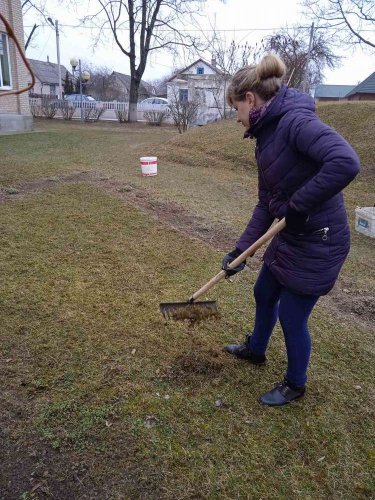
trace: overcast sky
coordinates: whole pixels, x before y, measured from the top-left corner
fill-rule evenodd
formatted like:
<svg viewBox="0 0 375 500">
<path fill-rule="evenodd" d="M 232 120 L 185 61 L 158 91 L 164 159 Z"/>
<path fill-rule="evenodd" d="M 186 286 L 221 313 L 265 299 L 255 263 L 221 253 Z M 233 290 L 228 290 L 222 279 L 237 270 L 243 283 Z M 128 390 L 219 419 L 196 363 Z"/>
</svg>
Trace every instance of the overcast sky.
<svg viewBox="0 0 375 500">
<path fill-rule="evenodd" d="M 200 20 L 203 29 L 209 29 L 211 24 L 215 23 L 217 28 L 229 42 L 234 39 L 238 42 L 247 42 L 252 45 L 279 28 L 296 24 L 305 26 L 310 23 L 302 18 L 298 0 L 263 0 L 259 1 L 249 0 L 227 0 L 223 3 L 219 0 L 208 0 L 205 4 L 205 15 Z M 105 66 L 113 70 L 129 74 L 128 58 L 124 55 L 110 39 L 96 48 L 92 48 L 92 39 L 91 30 L 86 28 L 72 27 L 78 24 L 78 20 L 85 12 L 69 10 L 61 5 L 58 0 L 47 0 L 47 7 L 53 18 L 58 20 L 61 26 L 60 35 L 60 41 L 61 63 L 70 69 L 69 61 L 74 56 L 87 61 L 96 66 Z M 331 84 L 357 84 L 375 71 L 375 54 L 358 49 L 351 51 L 345 49 L 340 55 L 346 56 L 341 66 L 333 71 L 326 71 L 324 83 Z M 54 30 L 50 26 L 38 27 L 37 35 L 32 45 L 27 51 L 27 57 L 44 61 L 49 56 L 51 62 L 56 62 L 56 43 Z M 149 60 L 144 76 L 144 80 L 153 80 L 171 73 L 174 66 L 188 65 L 189 61 L 182 58 L 176 61 L 167 53 L 155 52 Z M 31 12 L 25 16 L 24 22 L 26 35 L 36 19 Z"/>
</svg>

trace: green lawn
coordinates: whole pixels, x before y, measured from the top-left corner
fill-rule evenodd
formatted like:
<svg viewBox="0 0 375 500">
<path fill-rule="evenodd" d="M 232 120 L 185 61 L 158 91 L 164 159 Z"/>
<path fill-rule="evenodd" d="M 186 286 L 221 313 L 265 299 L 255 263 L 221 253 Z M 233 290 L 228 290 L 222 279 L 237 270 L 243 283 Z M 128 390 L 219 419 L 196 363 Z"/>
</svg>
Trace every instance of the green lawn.
<svg viewBox="0 0 375 500">
<path fill-rule="evenodd" d="M 308 395 L 304 400 L 283 409 L 264 408 L 256 402 L 258 395 L 280 379 L 286 363 L 281 330 L 277 329 L 270 345 L 268 366 L 259 369 L 233 360 L 221 350 L 225 343 L 242 339 L 254 318 L 253 288 L 258 260 L 231 285 L 224 282 L 208 295 L 220 302 L 220 318 L 195 325 L 164 321 L 157 307 L 160 301 L 183 300 L 218 270 L 224 249 L 187 236 L 131 204 L 106 187 L 110 183 L 142 191 L 156 206 L 174 201 L 206 226 L 208 234 L 215 227 L 240 232 L 256 200 L 256 175 L 254 167 L 246 167 L 245 156 L 251 156 L 251 144 L 240 140 L 242 130 L 230 122 L 196 130 L 181 138 L 170 128 L 71 123 L 39 121 L 35 133 L 0 137 L 0 183 L 4 189 L 22 190 L 32 180 L 51 178 L 54 186 L 0 203 L 2 244 L 0 250 L 1 301 L 0 306 L 0 499 L 91 498 L 105 499 L 272 498 L 373 498 L 374 488 L 375 447 L 374 442 L 373 328 L 367 318 L 322 302 L 311 317 L 313 348 Z M 374 241 L 353 232 L 353 248 L 342 278 L 350 297 L 371 296 L 374 286 Z M 346 191 L 350 214 L 356 204 L 370 204 L 374 181 L 370 168 Z M 159 154 L 159 175 L 153 179 L 140 177 L 139 156 Z M 103 182 L 57 183 L 67 173 L 96 172 Z"/>
</svg>

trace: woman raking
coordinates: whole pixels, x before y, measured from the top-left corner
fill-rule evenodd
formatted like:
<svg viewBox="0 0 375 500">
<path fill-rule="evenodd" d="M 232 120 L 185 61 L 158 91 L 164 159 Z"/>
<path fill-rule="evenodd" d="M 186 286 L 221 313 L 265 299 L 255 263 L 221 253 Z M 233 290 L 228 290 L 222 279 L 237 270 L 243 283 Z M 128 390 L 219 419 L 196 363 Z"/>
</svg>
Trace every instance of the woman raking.
<svg viewBox="0 0 375 500">
<path fill-rule="evenodd" d="M 245 138 L 255 138 L 258 170 L 258 187 L 259 199 L 248 225 L 236 244 L 236 248 L 223 258 L 223 269 L 262 235 L 276 219 L 286 218 L 286 228 L 274 238 L 264 254 L 264 263 L 254 287 L 256 310 L 254 327 L 243 344 L 226 346 L 226 352 L 259 366 L 266 362 L 266 349 L 275 324 L 279 320 L 283 331 L 288 359 L 287 371 L 282 381 L 258 399 L 263 405 L 280 406 L 302 397 L 305 393 L 311 346 L 311 340 L 308 328 L 308 319 L 318 299 L 332 289 L 349 251 L 350 235 L 342 191 L 359 172 L 359 159 L 350 145 L 336 132 L 320 120 L 315 113 L 315 105 L 311 96 L 282 84 L 286 66 L 277 56 L 268 55 L 257 65 L 244 67 L 235 74 L 227 91 L 227 101 L 237 112 L 237 119 L 246 127 Z M 245 268 L 243 264 L 227 274 L 234 274 Z"/>
</svg>

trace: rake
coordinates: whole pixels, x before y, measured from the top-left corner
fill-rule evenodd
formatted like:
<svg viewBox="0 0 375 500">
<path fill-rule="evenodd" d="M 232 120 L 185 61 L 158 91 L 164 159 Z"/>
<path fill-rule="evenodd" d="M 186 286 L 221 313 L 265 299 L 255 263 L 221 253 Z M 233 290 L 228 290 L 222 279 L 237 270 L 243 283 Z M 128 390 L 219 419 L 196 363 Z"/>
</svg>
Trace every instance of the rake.
<svg viewBox="0 0 375 500">
<path fill-rule="evenodd" d="M 216 301 L 203 301 L 195 302 L 199 297 L 209 290 L 220 281 L 227 276 L 226 270 L 222 270 L 204 285 L 189 298 L 187 302 L 182 302 L 160 303 L 160 310 L 166 320 L 170 319 L 177 320 L 202 320 L 218 314 L 218 309 Z M 285 217 L 273 226 L 262 236 L 240 255 L 228 265 L 228 269 L 233 269 L 245 261 L 248 257 L 253 256 L 258 249 L 286 227 Z"/>
</svg>

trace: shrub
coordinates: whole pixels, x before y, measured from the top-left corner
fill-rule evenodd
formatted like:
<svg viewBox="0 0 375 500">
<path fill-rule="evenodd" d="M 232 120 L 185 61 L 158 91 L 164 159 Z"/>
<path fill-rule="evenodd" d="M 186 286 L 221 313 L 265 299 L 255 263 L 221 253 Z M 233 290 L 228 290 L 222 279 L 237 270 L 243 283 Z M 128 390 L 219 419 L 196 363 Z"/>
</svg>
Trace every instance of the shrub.
<svg viewBox="0 0 375 500">
<path fill-rule="evenodd" d="M 33 101 L 30 102 L 30 110 L 33 117 L 33 118 L 42 116 L 43 115 L 42 112 L 40 101 L 37 102 L 33 100 Z"/>
<path fill-rule="evenodd" d="M 46 117 L 47 119 L 51 119 L 55 116 L 57 111 L 57 107 L 56 103 L 51 103 L 50 100 L 46 99 L 42 99 L 41 104 L 41 109 L 42 115 Z"/>
<path fill-rule="evenodd" d="M 127 120 L 128 113 L 127 110 L 123 110 L 115 109 L 116 118 L 118 119 L 119 123 L 125 123 Z"/>
<path fill-rule="evenodd" d="M 149 125 L 156 126 L 160 126 L 162 123 L 167 117 L 169 113 L 169 110 L 152 110 L 150 111 L 145 111 L 144 113 L 144 117 Z"/>
<path fill-rule="evenodd" d="M 64 120 L 71 120 L 75 112 L 75 108 L 72 104 L 71 102 L 66 101 L 62 104 L 61 108 L 61 112 Z"/>
<path fill-rule="evenodd" d="M 189 127 L 194 121 L 198 113 L 199 106 L 199 102 L 197 99 L 190 101 L 180 101 L 178 98 L 171 101 L 170 106 L 170 112 L 174 122 L 180 134 L 187 131 Z"/>
<path fill-rule="evenodd" d="M 89 121 L 93 121 L 97 122 L 100 118 L 100 117 L 104 112 L 105 111 L 103 107 L 102 107 L 96 106 L 98 107 L 92 108 L 84 109 L 84 119 L 87 123 Z"/>
</svg>

